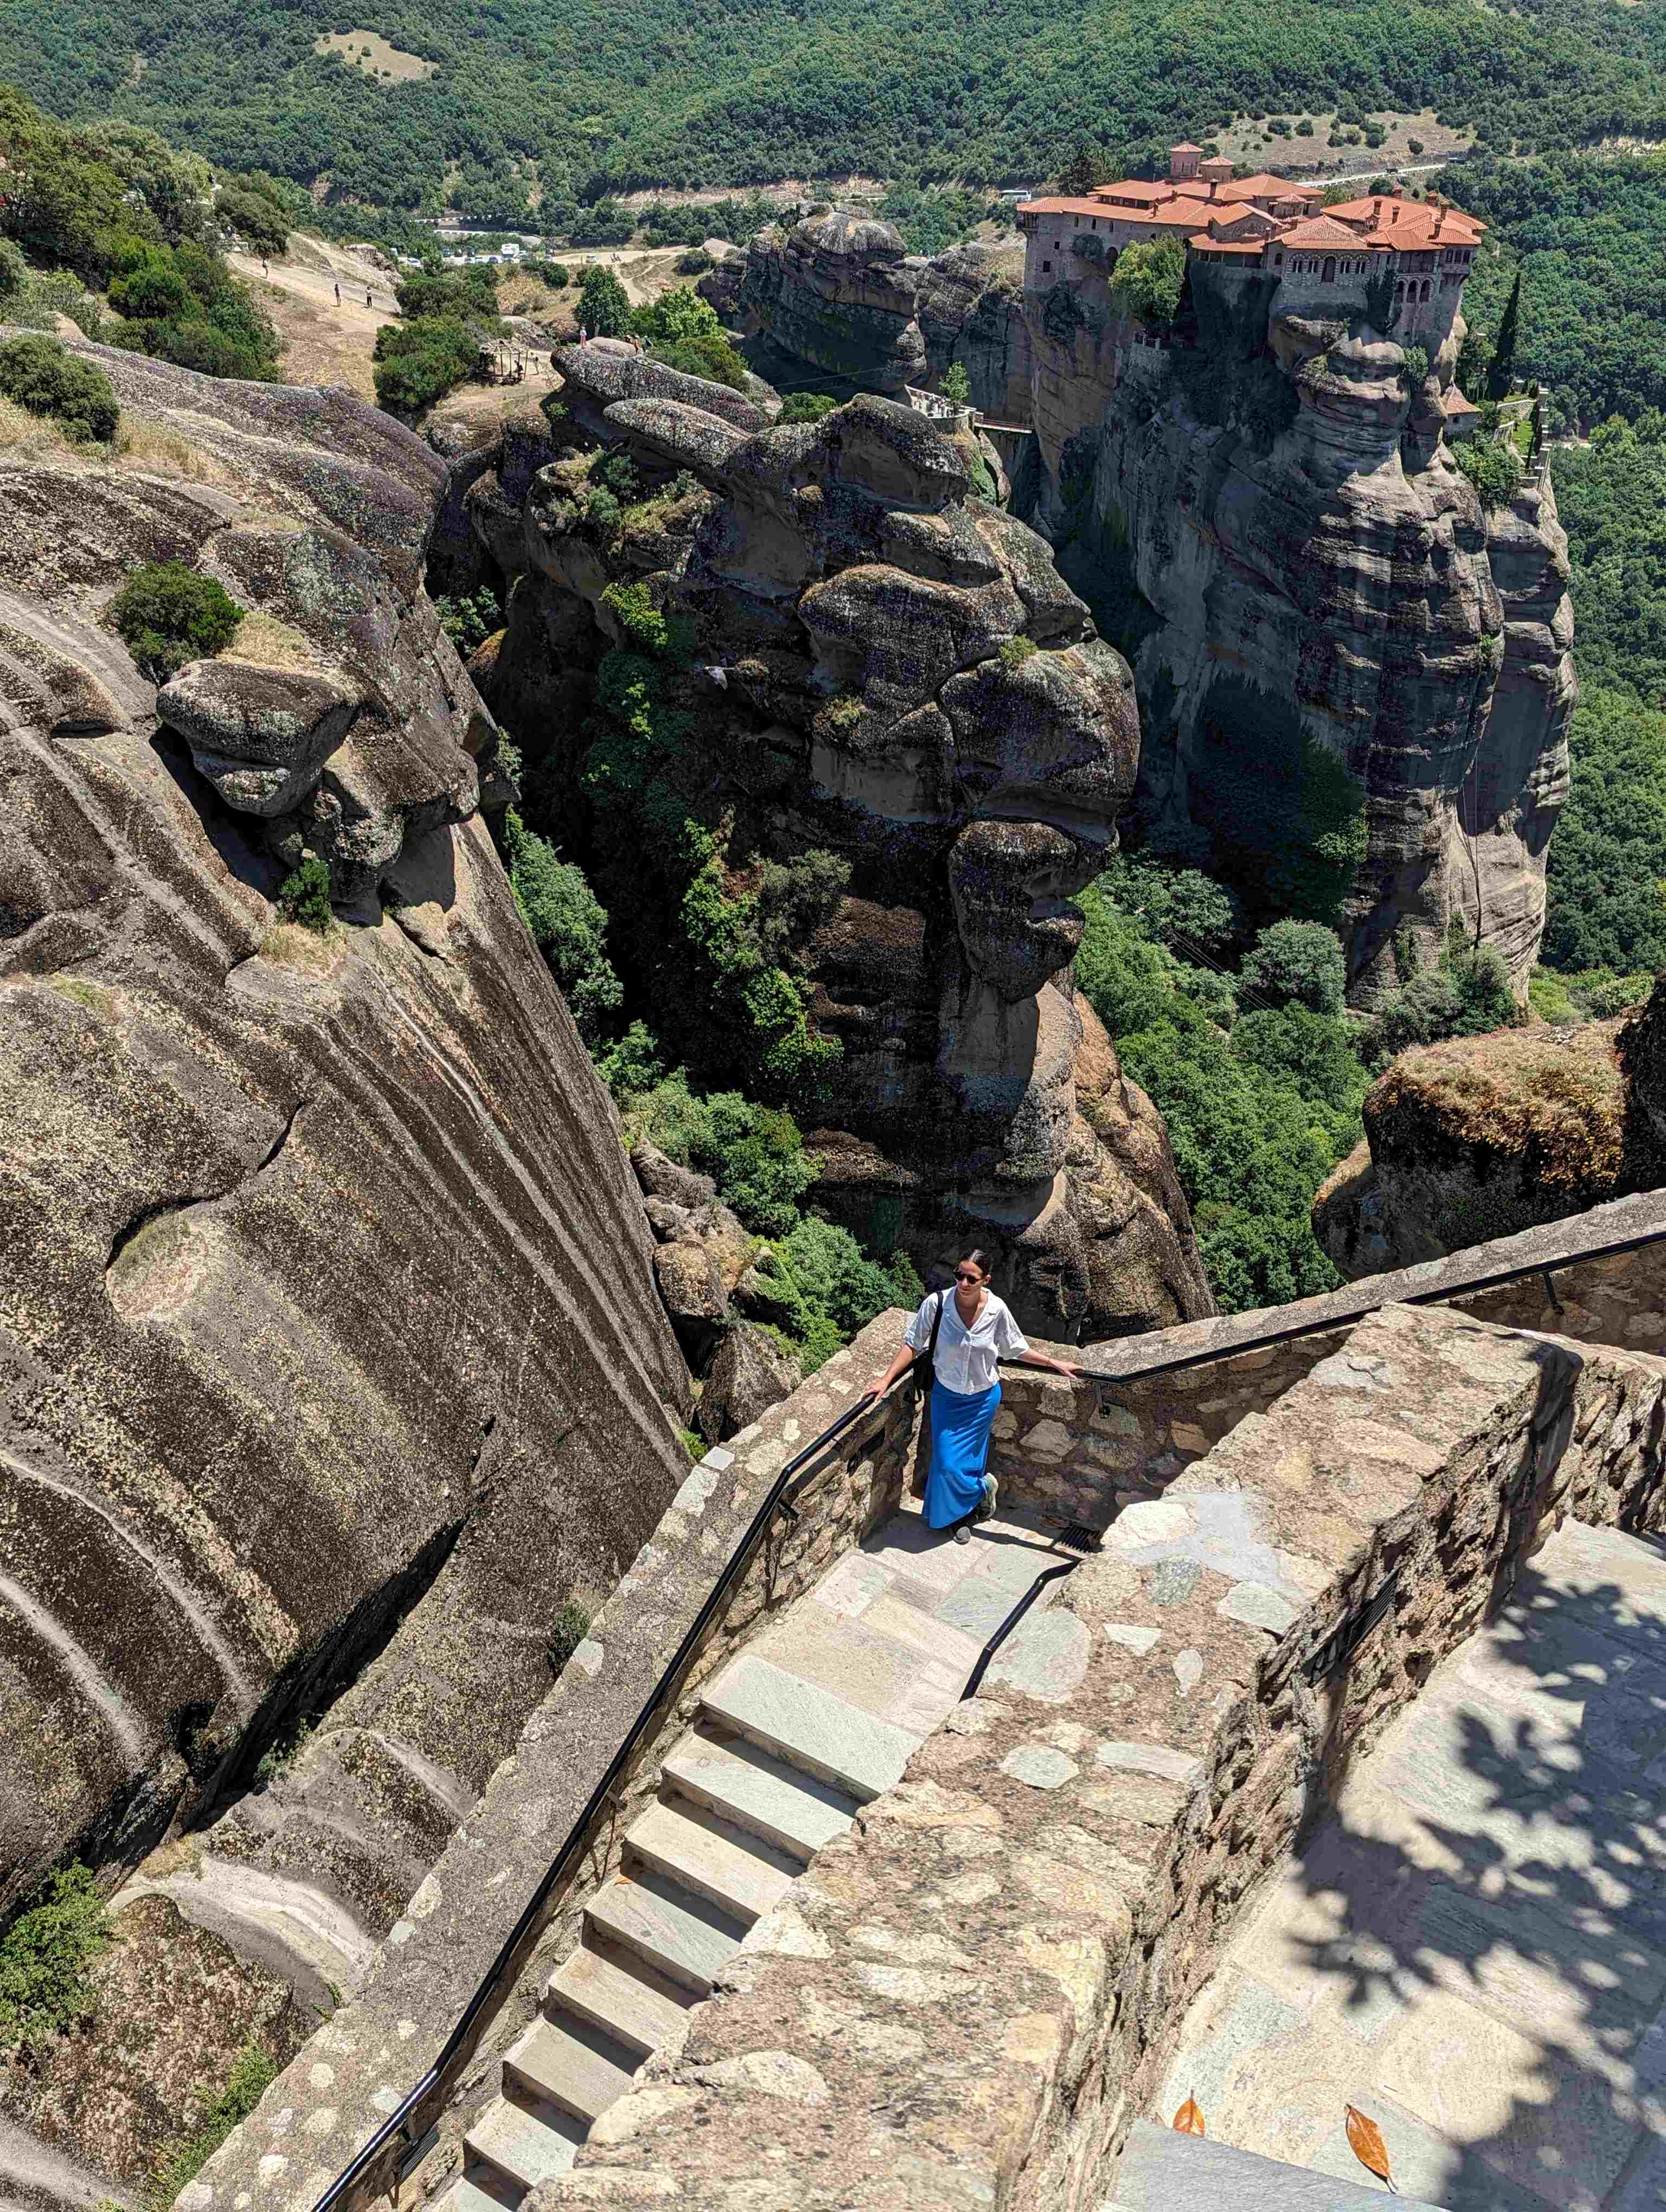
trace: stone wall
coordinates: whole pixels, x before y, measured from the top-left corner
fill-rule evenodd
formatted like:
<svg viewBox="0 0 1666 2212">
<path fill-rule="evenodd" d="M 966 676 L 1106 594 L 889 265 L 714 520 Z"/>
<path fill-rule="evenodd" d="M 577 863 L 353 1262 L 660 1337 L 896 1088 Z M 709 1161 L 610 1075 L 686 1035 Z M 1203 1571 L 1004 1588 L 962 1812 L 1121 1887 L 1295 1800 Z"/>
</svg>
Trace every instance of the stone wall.
<svg viewBox="0 0 1666 2212">
<path fill-rule="evenodd" d="M 995 1417 L 990 1461 L 1007 1504 L 1028 1504 L 1059 1519 L 1102 1529 L 1129 1503 L 1156 1495 L 1250 1413 L 1264 1411 L 1334 1352 L 1359 1318 L 1384 1304 L 1438 1301 L 1494 1323 L 1568 1335 L 1589 1344 L 1666 1350 L 1666 1240 L 1620 1253 L 1606 1249 L 1627 1238 L 1666 1234 L 1666 1193 L 1650 1193 L 1405 1270 L 1365 1279 L 1336 1291 L 1276 1308 L 1205 1321 L 1091 1348 L 1046 1346 L 1057 1358 L 1085 1360 L 1095 1379 L 1074 1385 L 1034 1370 L 1004 1369 L 1002 1407 Z M 1520 1268 L 1530 1271 L 1501 1285 L 1488 1279 Z"/>
<path fill-rule="evenodd" d="M 756 1929 L 712 1998 L 692 2011 L 683 2049 L 660 2052 L 594 2129 L 573 2171 L 534 2192 L 531 2212 L 575 2205 L 815 2208 L 1086 2212 L 1108 2193 L 1110 2158 L 1166 2069 L 1188 2002 L 1207 1979 L 1249 1898 L 1441 1658 L 1474 1629 L 1564 1509 L 1644 1527 L 1660 1520 L 1658 1466 L 1666 1362 L 1487 1326 L 1449 1310 L 1389 1307 L 1354 1328 L 1341 1349 L 1152 1499 L 1130 1507 L 1049 1608 L 1021 1623 L 973 1699 L 918 1751 L 905 1776 Z M 1387 1593 L 1386 1610 L 1345 1656 L 1335 1640 Z"/>
<path fill-rule="evenodd" d="M 786 1401 L 696 1467 L 482 1797 L 413 1897 L 371 1965 L 360 1996 L 319 2028 L 242 2126 L 179 2197 L 180 2212 L 305 2212 L 431 2066 L 712 1589 L 781 1467 L 849 1407 L 899 1338 L 903 1316 L 882 1316 Z M 461 2136 L 498 2087 L 498 2058 L 532 2015 L 538 1988 L 576 1942 L 583 1904 L 617 1868 L 619 1844 L 638 1807 L 654 1794 L 660 1757 L 690 1722 L 700 1686 L 778 1609 L 815 1584 L 830 1565 L 897 1506 L 915 1422 L 914 1392 L 906 1385 L 856 1421 L 801 1477 L 799 1519 L 776 1518 L 685 1672 L 565 1888 L 557 1893 L 477 2037 L 413 2124 L 413 2138 L 437 2120 L 440 2136 L 422 2171 L 422 2186 L 435 2190 L 460 2165 Z M 388 2187 L 400 2145 L 352 2202 L 362 2203 Z"/>
</svg>

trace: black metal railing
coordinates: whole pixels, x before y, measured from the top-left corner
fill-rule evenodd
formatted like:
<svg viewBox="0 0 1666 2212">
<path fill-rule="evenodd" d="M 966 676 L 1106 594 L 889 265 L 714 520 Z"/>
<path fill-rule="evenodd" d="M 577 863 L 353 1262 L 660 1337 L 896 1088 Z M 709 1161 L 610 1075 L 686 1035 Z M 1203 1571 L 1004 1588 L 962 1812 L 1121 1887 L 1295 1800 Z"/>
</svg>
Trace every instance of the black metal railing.
<svg viewBox="0 0 1666 2212">
<path fill-rule="evenodd" d="M 696 1614 L 511 1931 L 428 2072 L 318 2199 L 313 2212 L 332 2212 L 368 2175 L 394 2142 L 402 2140 L 408 2148 L 421 2141 L 411 2123 L 446 2080 L 449 2069 L 465 2052 L 481 2017 L 516 1969 L 523 1946 L 535 1930 L 547 1905 L 582 1855 L 587 1838 L 662 1711 L 779 1511 L 797 1518 L 796 1499 L 807 1486 L 808 1477 L 788 1498 L 788 1487 L 810 1463 L 880 1401 L 874 1392 L 866 1392 L 781 1470 Z"/>
</svg>

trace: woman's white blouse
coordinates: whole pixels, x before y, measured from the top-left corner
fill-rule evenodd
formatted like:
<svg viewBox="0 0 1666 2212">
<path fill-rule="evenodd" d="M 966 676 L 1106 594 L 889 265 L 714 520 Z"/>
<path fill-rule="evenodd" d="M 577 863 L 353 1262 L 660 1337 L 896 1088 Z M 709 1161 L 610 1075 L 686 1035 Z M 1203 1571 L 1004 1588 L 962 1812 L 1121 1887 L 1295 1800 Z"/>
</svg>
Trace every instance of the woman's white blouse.
<svg viewBox="0 0 1666 2212">
<path fill-rule="evenodd" d="M 939 1294 L 944 1304 L 934 1360 L 936 1380 L 961 1395 L 980 1395 L 997 1382 L 997 1359 L 1025 1353 L 1030 1348 L 1004 1302 L 991 1291 L 979 1316 L 970 1330 L 960 1319 L 953 1290 L 929 1295 L 921 1304 L 906 1333 L 906 1342 L 916 1352 L 927 1348 Z"/>
</svg>

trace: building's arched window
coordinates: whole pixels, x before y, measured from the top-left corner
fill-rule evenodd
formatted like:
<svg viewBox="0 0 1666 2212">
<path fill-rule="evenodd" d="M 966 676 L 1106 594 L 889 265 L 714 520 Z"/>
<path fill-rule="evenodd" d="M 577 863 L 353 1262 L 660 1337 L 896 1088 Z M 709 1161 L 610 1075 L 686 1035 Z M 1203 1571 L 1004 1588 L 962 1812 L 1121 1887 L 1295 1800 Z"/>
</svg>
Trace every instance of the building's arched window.
<svg viewBox="0 0 1666 2212">
<path fill-rule="evenodd" d="M 1425 302 L 1428 301 L 1432 295 L 1432 285 L 1429 280 L 1425 279 L 1421 288 L 1421 300 Z"/>
<path fill-rule="evenodd" d="M 1335 256 L 1326 256 L 1324 261 L 1321 279 L 1322 283 L 1329 283 L 1335 281 Z"/>
</svg>

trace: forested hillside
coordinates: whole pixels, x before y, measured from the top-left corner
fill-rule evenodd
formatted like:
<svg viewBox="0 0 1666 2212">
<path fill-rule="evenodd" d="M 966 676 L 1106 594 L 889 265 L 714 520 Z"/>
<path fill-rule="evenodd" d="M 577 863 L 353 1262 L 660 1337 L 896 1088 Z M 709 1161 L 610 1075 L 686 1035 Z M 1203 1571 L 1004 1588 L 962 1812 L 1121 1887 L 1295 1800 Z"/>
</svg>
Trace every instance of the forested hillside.
<svg viewBox="0 0 1666 2212">
<path fill-rule="evenodd" d="M 1498 252 L 1482 254 L 1465 289 L 1464 313 L 1473 329 L 1497 331 L 1517 275 L 1522 280 L 1515 372 L 1548 388 L 1561 421 L 1590 425 L 1615 414 L 1632 418 L 1645 409 L 1666 407 L 1666 159 L 1659 155 L 1622 157 L 1562 153 L 1531 161 L 1470 160 L 1443 180 L 1455 198 L 1488 222 Z"/>
<path fill-rule="evenodd" d="M 438 70 L 396 82 L 314 46 L 325 34 L 353 27 L 317 0 L 257 0 L 212 16 L 161 0 L 66 0 L 50 11 L 28 0 L 0 3 L 0 70 L 63 115 L 124 115 L 152 124 L 171 140 L 240 170 L 263 167 L 390 204 L 414 205 L 456 163 L 463 182 L 526 185 L 534 173 L 557 198 L 643 185 L 738 184 L 800 174 L 1031 180 L 1084 139 L 1140 147 L 1223 126 L 1235 114 L 1438 109 L 1499 149 L 1565 148 L 1615 133 L 1666 137 L 1666 12 L 1588 0 L 1485 11 L 1470 0 L 1357 0 L 1346 9 L 1301 0 L 1270 10 L 1243 0 L 1207 7 L 1121 0 L 1063 12 L 1035 0 L 1004 0 L 970 13 L 907 0 L 761 5 L 758 0 L 642 0 L 629 11 L 597 0 L 398 0 L 363 27 Z"/>
</svg>

